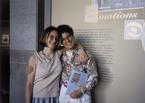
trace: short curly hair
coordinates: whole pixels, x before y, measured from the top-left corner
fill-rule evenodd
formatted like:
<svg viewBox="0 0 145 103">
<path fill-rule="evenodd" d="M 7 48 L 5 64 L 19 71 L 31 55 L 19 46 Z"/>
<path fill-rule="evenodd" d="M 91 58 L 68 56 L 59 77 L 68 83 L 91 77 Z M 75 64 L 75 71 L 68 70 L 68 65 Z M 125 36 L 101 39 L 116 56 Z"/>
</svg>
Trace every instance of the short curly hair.
<svg viewBox="0 0 145 103">
<path fill-rule="evenodd" d="M 60 25 L 57 27 L 58 34 L 60 35 L 60 43 L 62 43 L 62 34 L 64 33 L 68 33 L 72 36 L 74 37 L 74 32 L 71 26 L 64 24 Z"/>
<path fill-rule="evenodd" d="M 68 26 L 70 25 L 63 24 L 61 26 L 60 24 L 57 28 L 58 34 L 61 35 L 63 34 L 61 33 L 68 33 L 73 36 L 74 36 L 74 33 L 72 27 Z"/>
</svg>

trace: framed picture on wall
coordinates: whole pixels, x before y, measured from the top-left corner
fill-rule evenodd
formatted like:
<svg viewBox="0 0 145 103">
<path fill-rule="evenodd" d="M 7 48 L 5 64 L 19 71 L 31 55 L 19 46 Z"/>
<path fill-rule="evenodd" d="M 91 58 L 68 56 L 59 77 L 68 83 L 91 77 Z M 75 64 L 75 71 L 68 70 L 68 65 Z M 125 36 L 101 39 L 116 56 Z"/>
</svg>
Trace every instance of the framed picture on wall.
<svg viewBox="0 0 145 103">
<path fill-rule="evenodd" d="M 144 7 L 145 3 L 145 0 L 129 0 L 129 2 L 126 2 L 126 0 L 98 0 L 99 11 L 100 10 L 112 10 L 123 9 L 127 9 L 132 8 L 130 9 L 134 8 L 137 8 Z"/>
<path fill-rule="evenodd" d="M 10 42 L 9 34 L 5 33 L 4 33 L 0 35 L 0 46 L 3 47 L 8 47 Z"/>
</svg>

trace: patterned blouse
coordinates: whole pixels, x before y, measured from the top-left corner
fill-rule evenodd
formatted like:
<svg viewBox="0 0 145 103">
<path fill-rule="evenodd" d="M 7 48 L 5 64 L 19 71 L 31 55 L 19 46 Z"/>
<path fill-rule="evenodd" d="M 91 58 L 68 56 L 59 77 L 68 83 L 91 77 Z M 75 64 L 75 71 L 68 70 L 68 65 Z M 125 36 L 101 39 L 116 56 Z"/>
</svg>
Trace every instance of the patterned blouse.
<svg viewBox="0 0 145 103">
<path fill-rule="evenodd" d="M 87 82 L 85 87 L 86 87 L 88 91 L 91 90 L 91 89 L 95 84 L 97 81 L 97 70 L 95 61 L 87 51 L 88 58 L 87 62 L 85 64 L 81 64 L 79 60 L 79 49 L 76 49 L 72 50 L 64 52 L 61 58 L 62 62 L 62 66 L 63 70 L 62 75 L 62 82 L 66 87 L 69 80 L 70 74 L 71 76 L 71 71 L 74 69 L 86 73 L 90 74 L 89 75 Z"/>
</svg>

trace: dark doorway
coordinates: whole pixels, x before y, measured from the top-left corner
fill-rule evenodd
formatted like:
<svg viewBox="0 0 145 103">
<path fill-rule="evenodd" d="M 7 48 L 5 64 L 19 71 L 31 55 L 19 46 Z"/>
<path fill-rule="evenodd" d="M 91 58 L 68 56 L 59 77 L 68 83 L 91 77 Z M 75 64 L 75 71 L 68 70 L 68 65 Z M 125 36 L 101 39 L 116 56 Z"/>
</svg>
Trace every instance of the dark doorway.
<svg viewBox="0 0 145 103">
<path fill-rule="evenodd" d="M 9 103 L 9 75 L 10 67 L 9 56 L 10 58 L 9 53 L 9 35 L 10 37 L 9 28 L 9 0 L 0 0 L 0 103 Z"/>
</svg>

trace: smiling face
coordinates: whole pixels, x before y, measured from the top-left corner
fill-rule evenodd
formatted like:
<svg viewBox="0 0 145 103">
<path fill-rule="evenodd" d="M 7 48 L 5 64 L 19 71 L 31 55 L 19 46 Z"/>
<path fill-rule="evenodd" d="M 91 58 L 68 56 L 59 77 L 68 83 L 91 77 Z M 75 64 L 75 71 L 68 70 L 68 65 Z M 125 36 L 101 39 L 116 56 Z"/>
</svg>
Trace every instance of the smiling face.
<svg viewBox="0 0 145 103">
<path fill-rule="evenodd" d="M 74 39 L 73 35 L 70 34 L 66 32 L 65 32 L 63 33 L 62 34 L 62 40 L 61 38 L 62 42 L 62 45 L 67 49 L 72 49 L 73 48 L 75 43 L 75 39 Z"/>
<path fill-rule="evenodd" d="M 48 35 L 48 37 L 46 39 L 46 43 L 47 47 L 52 48 L 50 49 L 54 49 L 56 47 L 58 40 L 58 35 L 56 31 L 51 31 Z"/>
</svg>

